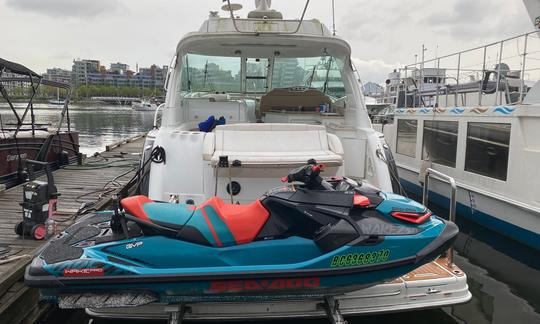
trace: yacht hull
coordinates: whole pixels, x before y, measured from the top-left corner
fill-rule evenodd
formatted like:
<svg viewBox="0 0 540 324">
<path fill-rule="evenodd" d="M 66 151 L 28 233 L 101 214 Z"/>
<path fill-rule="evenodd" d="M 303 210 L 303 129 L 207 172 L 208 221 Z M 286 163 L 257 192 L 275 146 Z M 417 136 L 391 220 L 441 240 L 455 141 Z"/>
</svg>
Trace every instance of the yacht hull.
<svg viewBox="0 0 540 324">
<path fill-rule="evenodd" d="M 458 185 L 457 200 L 457 214 L 467 219 L 527 246 L 537 250 L 540 250 L 540 234 L 538 228 L 540 221 L 540 215 L 521 206 L 499 199 L 493 195 L 488 195 L 464 188 Z M 429 194 L 429 202 L 444 208 L 448 207 L 450 202 L 449 197 L 450 191 L 447 184 L 434 178 L 430 183 L 431 190 Z M 418 196 L 422 195 L 422 187 L 418 181 L 419 173 L 410 169 L 398 164 L 398 171 L 401 182 L 405 190 Z"/>
</svg>

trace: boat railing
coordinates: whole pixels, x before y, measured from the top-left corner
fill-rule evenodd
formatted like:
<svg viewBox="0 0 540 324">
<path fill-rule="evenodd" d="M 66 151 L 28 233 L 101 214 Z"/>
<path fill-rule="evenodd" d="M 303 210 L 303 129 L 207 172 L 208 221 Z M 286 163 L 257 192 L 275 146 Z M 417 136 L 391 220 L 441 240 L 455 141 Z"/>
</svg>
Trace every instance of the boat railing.
<svg viewBox="0 0 540 324">
<path fill-rule="evenodd" d="M 406 107 L 439 106 L 442 96 L 446 96 L 448 104 L 448 96 L 455 96 L 454 106 L 493 105 L 511 105 L 522 104 L 527 92 L 533 84 L 540 79 L 540 35 L 537 30 L 527 33 L 475 48 L 429 59 L 422 59 L 418 62 L 404 66 L 399 71 L 402 78 L 408 78 L 419 81 L 417 87 L 410 88 L 405 85 L 405 96 L 412 96 L 411 104 L 406 102 Z M 417 97 L 428 96 L 432 98 L 431 102 L 424 102 Z M 472 103 L 471 94 L 464 100 L 466 94 L 478 93 Z"/>
<path fill-rule="evenodd" d="M 450 201 L 449 212 L 449 220 L 455 223 L 456 219 L 456 199 L 457 187 L 455 179 L 445 174 L 431 168 L 427 168 L 425 171 L 423 187 L 423 194 L 422 201 L 423 205 L 427 207 L 428 203 L 429 195 L 429 180 L 432 175 L 446 182 L 450 185 L 451 189 Z M 453 266 L 453 258 L 454 254 L 451 246 L 448 251 L 448 266 Z"/>
<path fill-rule="evenodd" d="M 156 129 L 159 127 L 158 124 L 158 119 L 160 110 L 166 105 L 163 103 L 156 108 L 154 115 L 153 124 L 153 128 Z"/>
</svg>

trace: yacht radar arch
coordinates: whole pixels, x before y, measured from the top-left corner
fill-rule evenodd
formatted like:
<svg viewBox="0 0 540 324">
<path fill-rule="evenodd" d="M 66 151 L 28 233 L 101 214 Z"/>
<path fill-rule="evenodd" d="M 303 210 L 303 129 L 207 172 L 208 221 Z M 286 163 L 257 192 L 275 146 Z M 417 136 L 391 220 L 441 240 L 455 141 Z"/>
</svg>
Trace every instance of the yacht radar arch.
<svg viewBox="0 0 540 324">
<path fill-rule="evenodd" d="M 284 19 L 282 13 L 272 9 L 270 9 L 271 5 L 271 0 L 256 0 L 256 9 L 248 14 L 248 19 L 278 20 Z M 222 7 L 222 9 L 229 12 L 235 28 L 237 32 L 242 33 L 253 33 L 257 34 L 266 33 L 275 33 L 275 31 L 260 30 L 256 31 L 246 30 L 241 30 L 236 22 L 238 18 L 234 16 L 234 11 L 239 10 L 237 6 L 242 6 L 237 4 L 231 4 L 230 0 L 223 0 L 228 3 Z M 283 34 L 285 33 L 296 34 L 300 29 L 304 20 L 306 12 L 310 2 L 310 0 L 306 0 L 306 3 L 303 10 L 301 17 L 298 21 L 297 27 L 294 30 L 285 32 L 281 31 L 280 33 Z M 265 22 L 266 25 L 269 22 Z"/>
</svg>

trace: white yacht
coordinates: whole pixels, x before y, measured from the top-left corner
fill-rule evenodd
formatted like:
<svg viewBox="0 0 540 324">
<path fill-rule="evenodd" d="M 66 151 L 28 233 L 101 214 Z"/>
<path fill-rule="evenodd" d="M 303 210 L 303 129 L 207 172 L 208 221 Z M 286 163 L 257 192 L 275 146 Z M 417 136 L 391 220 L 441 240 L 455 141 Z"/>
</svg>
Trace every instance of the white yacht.
<svg viewBox="0 0 540 324">
<path fill-rule="evenodd" d="M 153 111 L 157 110 L 158 106 L 157 103 L 156 103 L 151 100 L 142 99 L 140 100 L 136 100 L 132 101 L 131 106 L 133 110 L 138 111 Z"/>
<path fill-rule="evenodd" d="M 392 105 L 392 109 L 384 116 L 379 117 L 373 127 L 383 133 L 393 153 L 403 188 L 421 194 L 424 171 L 428 166 L 455 178 L 458 188 L 457 197 L 459 214 L 534 249 L 540 249 L 540 220 L 539 179 L 537 168 L 540 161 L 539 138 L 540 122 L 540 64 L 538 30 L 529 33 L 465 51 L 406 66 L 389 74 L 384 101 Z M 441 180 L 434 180 L 431 201 L 437 204 L 447 206 L 450 194 L 445 183 Z M 526 1 L 528 8 L 536 8 L 540 12 L 540 1 Z"/>
<path fill-rule="evenodd" d="M 370 183 L 391 193 L 398 182 L 391 175 L 384 138 L 372 128 L 356 72 L 351 61 L 351 49 L 348 43 L 335 35 L 317 19 L 304 20 L 305 8 L 301 19 L 286 20 L 280 12 L 270 9 L 270 0 L 256 1 L 257 9 L 249 13 L 247 18 L 239 18 L 233 11 L 242 6 L 230 3 L 225 5 L 226 17 L 213 11 L 197 32 L 189 33 L 180 40 L 167 82 L 166 102 L 155 114 L 162 113 L 162 121 L 147 137 L 143 161 L 151 160 L 148 174 L 140 189 L 154 200 L 198 204 L 215 195 L 232 202 L 242 204 L 258 198 L 269 189 L 281 185 L 279 179 L 292 168 L 305 164 L 310 158 L 326 165 L 325 176 L 345 176 Z M 466 275 L 456 266 L 440 259 L 403 277 L 360 291 L 340 296 L 341 311 L 345 314 L 375 313 L 444 306 L 468 301 L 471 297 L 466 281 Z M 317 300 L 264 303 L 230 303 L 189 305 L 191 312 L 186 314 L 186 319 L 244 319 L 317 316 L 325 315 Z M 142 318 L 163 316 L 166 306 L 154 305 L 133 310 L 88 310 L 94 316 Z M 157 157 L 150 152 L 160 152 Z"/>
</svg>

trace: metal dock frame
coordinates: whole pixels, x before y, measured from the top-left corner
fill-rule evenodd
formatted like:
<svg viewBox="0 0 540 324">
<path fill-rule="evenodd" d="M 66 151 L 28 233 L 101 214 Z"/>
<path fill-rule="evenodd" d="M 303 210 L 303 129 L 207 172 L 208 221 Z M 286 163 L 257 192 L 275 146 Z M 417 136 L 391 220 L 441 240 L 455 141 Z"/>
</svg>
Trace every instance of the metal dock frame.
<svg viewBox="0 0 540 324">
<path fill-rule="evenodd" d="M 431 175 L 433 175 L 444 180 L 449 183 L 451 187 L 451 191 L 449 213 L 449 220 L 455 223 L 456 217 L 456 199 L 457 187 L 455 179 L 445 174 L 431 168 L 427 168 L 425 172 L 423 187 L 423 191 L 422 202 L 424 206 L 428 207 L 429 189 L 429 179 Z M 450 247 L 448 251 L 448 266 L 453 266 L 453 256 L 454 254 L 453 247 Z"/>
</svg>

